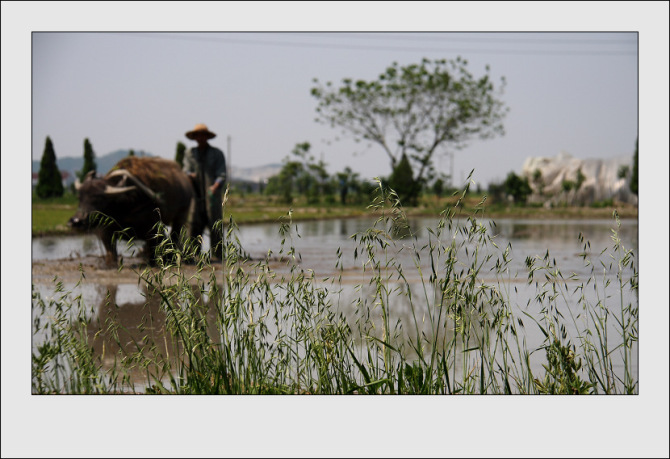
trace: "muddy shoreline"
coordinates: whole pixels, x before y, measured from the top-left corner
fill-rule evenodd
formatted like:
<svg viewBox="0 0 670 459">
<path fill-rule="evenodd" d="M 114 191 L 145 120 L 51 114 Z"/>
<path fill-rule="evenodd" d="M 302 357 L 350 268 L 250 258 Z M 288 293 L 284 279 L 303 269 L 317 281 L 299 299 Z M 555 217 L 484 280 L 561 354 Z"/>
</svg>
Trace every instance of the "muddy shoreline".
<svg viewBox="0 0 670 459">
<path fill-rule="evenodd" d="M 56 276 L 59 281 L 69 284 L 79 282 L 82 278 L 84 282 L 104 284 L 120 284 L 137 283 L 142 275 L 146 276 L 157 273 L 160 268 L 154 267 L 149 267 L 145 260 L 139 257 L 125 259 L 122 269 L 106 266 L 104 257 L 90 255 L 79 258 L 44 260 L 32 260 L 32 284 L 52 284 Z M 194 278 L 198 276 L 203 279 L 207 278 L 212 270 L 222 274 L 222 265 L 200 268 L 193 265 L 183 265 L 179 267 L 170 268 L 173 272 L 183 274 L 188 278 Z M 145 271 L 150 269 L 150 273 Z"/>
</svg>

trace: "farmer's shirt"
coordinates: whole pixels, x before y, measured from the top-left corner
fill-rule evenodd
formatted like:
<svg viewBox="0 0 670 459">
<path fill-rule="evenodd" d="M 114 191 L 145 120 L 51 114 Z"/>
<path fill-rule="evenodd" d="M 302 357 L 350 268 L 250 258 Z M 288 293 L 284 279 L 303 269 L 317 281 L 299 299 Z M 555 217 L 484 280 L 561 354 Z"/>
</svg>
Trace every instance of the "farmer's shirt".
<svg viewBox="0 0 670 459">
<path fill-rule="evenodd" d="M 184 161 L 183 170 L 188 173 L 192 172 L 196 173 L 197 177 L 194 185 L 196 197 L 199 206 L 204 205 L 210 215 L 212 210 L 217 213 L 216 207 L 209 209 L 209 202 L 207 191 L 215 182 L 219 178 L 223 181 L 214 194 L 214 198 L 221 202 L 221 195 L 222 191 L 225 187 L 226 175 L 226 164 L 223 152 L 217 148 L 209 145 L 202 153 L 197 146 L 191 148 L 187 150 L 184 156 Z"/>
</svg>

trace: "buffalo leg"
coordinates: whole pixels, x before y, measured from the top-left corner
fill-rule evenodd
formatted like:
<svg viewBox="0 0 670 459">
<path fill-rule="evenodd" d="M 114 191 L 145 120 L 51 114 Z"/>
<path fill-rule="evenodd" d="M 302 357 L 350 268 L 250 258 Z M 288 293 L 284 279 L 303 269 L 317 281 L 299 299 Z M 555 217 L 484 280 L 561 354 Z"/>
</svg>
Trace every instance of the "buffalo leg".
<svg viewBox="0 0 670 459">
<path fill-rule="evenodd" d="M 116 266 L 118 260 L 117 245 L 115 239 L 114 241 L 113 232 L 106 230 L 102 232 L 101 239 L 104 247 L 106 251 L 105 259 L 107 266 Z"/>
</svg>

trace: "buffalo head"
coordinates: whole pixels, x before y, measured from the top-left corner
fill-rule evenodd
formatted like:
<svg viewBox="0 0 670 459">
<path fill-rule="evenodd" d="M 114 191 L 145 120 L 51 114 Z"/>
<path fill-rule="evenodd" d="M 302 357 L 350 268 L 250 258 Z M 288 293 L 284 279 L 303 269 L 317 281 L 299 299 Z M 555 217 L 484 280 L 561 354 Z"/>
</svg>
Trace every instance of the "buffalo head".
<svg viewBox="0 0 670 459">
<path fill-rule="evenodd" d="M 79 207 L 74 216 L 69 219 L 68 224 L 71 228 L 86 229 L 95 225 L 91 217 L 96 212 L 103 212 L 114 202 L 116 197 L 130 193 L 138 188 L 133 185 L 127 186 L 125 178 L 117 183 L 110 183 L 109 178 L 98 177 L 94 171 L 90 171 L 85 177 L 83 182 L 75 181 L 75 188 L 79 196 Z"/>
</svg>

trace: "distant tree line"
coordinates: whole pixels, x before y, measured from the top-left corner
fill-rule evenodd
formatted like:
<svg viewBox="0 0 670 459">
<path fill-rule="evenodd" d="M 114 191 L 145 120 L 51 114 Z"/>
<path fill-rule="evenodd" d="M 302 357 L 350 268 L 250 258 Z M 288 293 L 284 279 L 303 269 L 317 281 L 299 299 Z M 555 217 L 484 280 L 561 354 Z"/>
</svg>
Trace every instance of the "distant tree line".
<svg viewBox="0 0 670 459">
<path fill-rule="evenodd" d="M 374 186 L 361 180 L 358 174 L 354 172 L 348 167 L 332 176 L 326 171 L 326 164 L 322 161 L 317 162 L 310 152 L 311 146 L 309 142 L 297 143 L 291 154 L 292 156 L 285 158 L 281 169 L 277 175 L 270 177 L 263 193 L 270 196 L 278 196 L 282 203 L 292 204 L 297 196 L 305 196 L 307 204 L 327 203 L 331 204 L 338 201 L 342 204 L 364 202 Z"/>
<path fill-rule="evenodd" d="M 363 179 L 349 167 L 332 175 L 327 172 L 324 161 L 317 161 L 310 152 L 311 146 L 308 141 L 296 145 L 289 156 L 284 159 L 279 173 L 269 179 L 262 193 L 268 196 L 277 196 L 282 203 L 293 204 L 299 196 L 304 196 L 307 204 L 332 203 L 349 204 L 369 204 L 377 187 L 376 183 Z M 423 186 L 413 179 L 412 167 L 405 156 L 398 164 L 388 177 L 379 177 L 383 186 L 394 190 L 403 206 L 415 206 L 420 195 L 433 194 L 438 197 L 449 191 L 445 185 L 446 176 L 437 177 Z"/>
<path fill-rule="evenodd" d="M 266 186 L 261 188 L 261 193 L 268 196 L 278 196 L 282 203 L 292 204 L 298 196 L 305 196 L 307 204 L 317 204 L 321 203 L 368 204 L 377 185 L 367 180 L 363 180 L 349 167 L 331 176 L 326 170 L 326 164 L 322 161 L 317 161 L 310 152 L 311 146 L 309 142 L 297 143 L 290 156 L 285 158 L 280 172 L 269 179 Z M 416 180 L 415 173 L 407 155 L 403 154 L 388 177 L 380 177 L 383 185 L 394 190 L 403 205 L 410 206 L 416 205 L 421 195 L 431 194 L 439 198 L 451 191 L 445 184 L 450 177 L 445 175 L 437 175 L 431 169 L 422 180 Z M 56 154 L 52 140 L 47 135 L 39 171 L 36 193 L 39 198 L 61 197 L 64 193 L 63 180 L 56 162 Z M 516 204 L 525 204 L 532 191 L 528 178 L 519 176 L 511 171 L 502 183 L 489 183 L 488 194 L 492 202 L 506 202 L 510 200 Z M 630 189 L 636 196 L 638 192 L 638 142 L 636 139 L 632 167 L 624 166 L 617 172 L 620 178 L 630 177 Z M 76 172 L 78 178 L 83 181 L 88 173 L 96 170 L 95 154 L 91 143 L 87 137 L 84 141 L 84 161 L 82 169 Z M 563 180 L 562 191 L 567 195 L 573 190 L 578 191 L 586 179 L 580 168 L 577 172 L 576 180 Z M 182 166 L 186 147 L 182 142 L 177 142 L 175 161 Z M 541 194 L 543 185 L 541 171 L 536 170 L 531 179 Z M 129 156 L 135 156 L 134 149 L 129 149 Z"/>
</svg>

